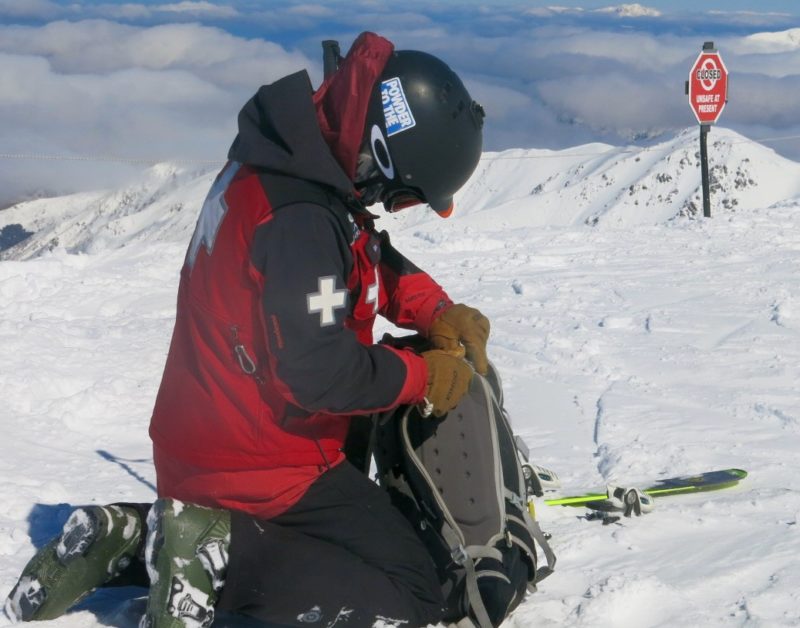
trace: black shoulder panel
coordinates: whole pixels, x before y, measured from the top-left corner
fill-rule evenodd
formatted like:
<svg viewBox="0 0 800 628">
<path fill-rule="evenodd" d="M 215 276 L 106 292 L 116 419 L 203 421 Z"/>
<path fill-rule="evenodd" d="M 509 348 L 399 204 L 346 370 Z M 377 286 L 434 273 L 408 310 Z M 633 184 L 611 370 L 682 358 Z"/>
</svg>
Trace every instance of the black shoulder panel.
<svg viewBox="0 0 800 628">
<path fill-rule="evenodd" d="M 297 404 L 309 411 L 366 412 L 391 405 L 398 397 L 406 380 L 406 367 L 402 359 L 384 347 L 362 345 L 353 331 L 347 327 L 346 320 L 352 306 L 347 286 L 353 263 L 349 234 L 341 229 L 333 211 L 311 202 L 294 202 L 277 210 L 272 219 L 256 228 L 253 244 L 254 258 L 260 263 L 257 267 L 265 278 L 261 299 L 264 320 L 269 321 L 267 337 L 268 349 L 274 359 L 273 372 L 291 391 Z"/>
<path fill-rule="evenodd" d="M 349 212 L 340 198 L 329 189 L 321 185 L 306 180 L 271 172 L 260 172 L 259 177 L 260 183 L 273 211 L 292 211 L 292 206 L 309 205 L 316 205 L 327 209 L 336 220 L 337 224 L 341 227 L 344 239 L 351 243 L 353 233 L 352 220 L 348 218 Z M 251 254 L 251 259 L 257 268 L 263 267 L 263 256 L 264 252 L 259 245 L 260 239 L 256 239 Z"/>
<path fill-rule="evenodd" d="M 303 179 L 272 172 L 260 172 L 259 177 L 260 182 L 273 210 L 277 210 L 284 206 L 296 203 L 311 203 L 328 207 L 338 200 L 336 196 L 323 186 Z"/>
</svg>

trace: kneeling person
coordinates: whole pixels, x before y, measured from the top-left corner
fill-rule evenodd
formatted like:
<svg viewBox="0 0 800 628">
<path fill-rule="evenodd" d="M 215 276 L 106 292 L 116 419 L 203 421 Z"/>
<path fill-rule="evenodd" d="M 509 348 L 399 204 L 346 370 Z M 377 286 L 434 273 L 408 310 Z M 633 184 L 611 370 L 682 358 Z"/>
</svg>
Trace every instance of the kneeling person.
<svg viewBox="0 0 800 628">
<path fill-rule="evenodd" d="M 489 323 L 477 310 L 453 302 L 435 281 L 396 251 L 366 207 L 380 201 L 389 212 L 424 202 L 445 218 L 453 210 L 453 195 L 474 171 L 480 157 L 483 111 L 470 97 L 457 75 L 441 60 L 418 51 L 396 51 L 389 41 L 367 32 L 358 38 L 338 69 L 314 93 L 303 71 L 261 88 L 239 113 L 239 132 L 205 202 L 181 272 L 175 328 L 150 427 L 160 497 L 147 518 L 147 563 L 152 583 L 145 623 L 156 627 L 210 625 L 216 608 L 245 613 L 266 622 L 298 626 L 316 622 L 331 626 L 346 619 L 349 626 L 401 625 L 420 626 L 438 622 L 445 612 L 433 561 L 406 519 L 391 504 L 386 493 L 348 463 L 342 451 L 351 419 L 406 404 L 420 404 L 439 417 L 455 406 L 468 389 L 473 370 L 464 357 L 485 373 Z M 372 327 L 377 315 L 429 338 L 434 348 L 421 354 L 373 344 Z"/>
</svg>

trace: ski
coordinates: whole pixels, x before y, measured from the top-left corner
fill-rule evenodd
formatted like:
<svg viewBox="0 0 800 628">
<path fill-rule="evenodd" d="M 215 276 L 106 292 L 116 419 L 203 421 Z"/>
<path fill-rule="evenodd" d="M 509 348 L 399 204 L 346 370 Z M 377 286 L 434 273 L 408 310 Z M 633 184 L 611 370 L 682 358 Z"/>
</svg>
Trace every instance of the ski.
<svg viewBox="0 0 800 628">
<path fill-rule="evenodd" d="M 644 494 L 654 497 L 658 497 L 685 494 L 724 489 L 734 486 L 749 475 L 746 470 L 731 468 L 692 475 L 681 476 L 660 480 L 647 488 L 641 489 Z M 591 505 L 598 502 L 607 502 L 609 497 L 607 492 L 592 492 L 587 494 L 546 499 L 545 504 L 552 506 L 576 506 Z"/>
</svg>

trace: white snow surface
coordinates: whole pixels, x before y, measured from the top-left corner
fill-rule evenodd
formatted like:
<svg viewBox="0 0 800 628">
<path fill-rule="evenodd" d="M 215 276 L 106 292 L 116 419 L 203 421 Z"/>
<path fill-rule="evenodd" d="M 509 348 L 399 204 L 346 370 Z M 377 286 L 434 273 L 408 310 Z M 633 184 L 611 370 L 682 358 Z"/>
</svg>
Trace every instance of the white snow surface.
<svg viewBox="0 0 800 628">
<path fill-rule="evenodd" d="M 637 486 L 659 478 L 731 467 L 750 471 L 740 486 L 720 492 L 658 499 L 653 513 L 607 525 L 584 519 L 586 510 L 538 505 L 537 514 L 559 557 L 557 568 L 505 623 L 504 627 L 800 626 L 800 394 L 800 165 L 727 130 L 714 128 L 709 138 L 715 186 L 711 220 L 700 219 L 697 129 L 646 150 L 592 144 L 563 151 L 519 150 L 487 155 L 459 197 L 456 215 L 447 221 L 419 208 L 378 220 L 400 250 L 434 276 L 455 299 L 480 308 L 493 322 L 489 351 L 505 382 L 506 403 L 515 427 L 531 447 L 533 460 L 559 474 L 565 495 L 614 484 Z M 5 599 L 34 550 L 54 534 L 76 505 L 152 500 L 154 479 L 147 428 L 172 329 L 178 274 L 196 216 L 214 173 L 163 165 L 148 171 L 136 187 L 29 202 L 0 212 L 0 227 L 17 222 L 38 234 L 5 253 L 0 268 L 0 597 Z M 67 615 L 46 624 L 71 628 L 106 625 L 134 628 L 145 606 L 141 590 L 100 591 Z M 242 624 L 242 620 L 221 614 L 218 625 Z"/>
</svg>

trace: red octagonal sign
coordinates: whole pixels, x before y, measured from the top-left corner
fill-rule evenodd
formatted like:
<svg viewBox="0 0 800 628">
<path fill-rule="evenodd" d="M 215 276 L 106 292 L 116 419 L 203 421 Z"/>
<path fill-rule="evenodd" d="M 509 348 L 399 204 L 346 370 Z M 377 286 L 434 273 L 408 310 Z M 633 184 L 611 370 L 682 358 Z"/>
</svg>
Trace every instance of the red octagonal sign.
<svg viewBox="0 0 800 628">
<path fill-rule="evenodd" d="M 689 97 L 690 105 L 697 119 L 700 124 L 712 124 L 716 123 L 727 101 L 728 81 L 728 72 L 718 51 L 703 51 L 698 57 L 691 70 L 689 80 Z"/>
</svg>

